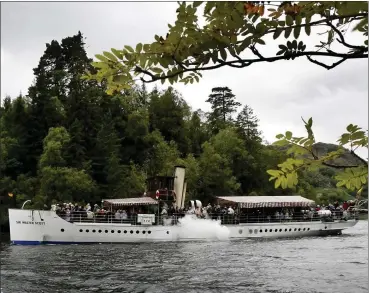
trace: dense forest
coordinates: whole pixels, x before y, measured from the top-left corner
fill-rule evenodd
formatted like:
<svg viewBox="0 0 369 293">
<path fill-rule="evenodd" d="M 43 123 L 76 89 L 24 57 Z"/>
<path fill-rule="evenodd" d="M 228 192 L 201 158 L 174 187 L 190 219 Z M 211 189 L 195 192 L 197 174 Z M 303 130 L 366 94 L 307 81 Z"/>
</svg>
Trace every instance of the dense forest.
<svg viewBox="0 0 369 293">
<path fill-rule="evenodd" d="M 119 198 L 140 195 L 145 191 L 145 178 L 152 175 L 171 175 L 174 165 L 181 164 L 187 167 L 187 197 L 210 201 L 214 195 L 253 195 L 298 194 L 323 202 L 351 198 L 343 189 L 338 189 L 333 178 L 336 170 L 326 167 L 314 172 L 301 172 L 298 186 L 294 189 L 275 189 L 265 170 L 276 168 L 287 156 L 282 149 L 262 141 L 262 129 L 259 129 L 257 116 L 253 113 L 252 105 L 241 105 L 230 89 L 224 85 L 209 90 L 209 96 L 204 98 L 211 106 L 209 113 L 192 109 L 181 95 L 172 88 L 148 91 L 145 87 L 138 84 L 134 89 L 110 96 L 106 94 L 106 86 L 93 81 L 80 79 L 86 70 L 92 70 L 91 61 L 86 54 L 83 35 L 79 33 L 74 36 L 65 38 L 60 42 L 54 40 L 46 45 L 46 49 L 34 71 L 35 78 L 26 95 L 7 97 L 2 101 L 0 111 L 0 169 L 1 223 L 6 222 L 6 211 L 8 207 L 20 206 L 24 201 L 30 199 L 32 207 L 43 208 L 54 201 L 90 203 L 100 202 L 102 198 Z M 318 144 L 321 149 L 336 147 L 332 145 Z"/>
</svg>

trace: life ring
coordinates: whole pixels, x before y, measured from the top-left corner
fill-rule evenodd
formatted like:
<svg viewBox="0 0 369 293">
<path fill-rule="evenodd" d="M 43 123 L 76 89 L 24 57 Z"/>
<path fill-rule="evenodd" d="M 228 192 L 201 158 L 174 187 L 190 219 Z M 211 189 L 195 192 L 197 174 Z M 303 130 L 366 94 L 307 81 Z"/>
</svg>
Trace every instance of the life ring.
<svg viewBox="0 0 369 293">
<path fill-rule="evenodd" d="M 160 195 L 160 193 L 158 189 L 156 192 L 156 199 L 159 199 Z"/>
</svg>

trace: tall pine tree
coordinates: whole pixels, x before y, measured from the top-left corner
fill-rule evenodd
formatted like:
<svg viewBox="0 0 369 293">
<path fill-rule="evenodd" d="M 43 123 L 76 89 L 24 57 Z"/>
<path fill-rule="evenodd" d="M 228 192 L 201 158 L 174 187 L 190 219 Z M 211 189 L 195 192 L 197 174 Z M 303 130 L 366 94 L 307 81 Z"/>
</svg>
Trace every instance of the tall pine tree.
<svg viewBox="0 0 369 293">
<path fill-rule="evenodd" d="M 211 103 L 211 107 L 212 111 L 209 115 L 208 118 L 213 133 L 217 133 L 220 129 L 224 129 L 229 122 L 233 121 L 232 114 L 236 112 L 238 107 L 242 105 L 236 100 L 235 96 L 232 92 L 232 90 L 227 87 L 214 87 L 211 93 L 206 101 L 207 102 Z"/>
</svg>

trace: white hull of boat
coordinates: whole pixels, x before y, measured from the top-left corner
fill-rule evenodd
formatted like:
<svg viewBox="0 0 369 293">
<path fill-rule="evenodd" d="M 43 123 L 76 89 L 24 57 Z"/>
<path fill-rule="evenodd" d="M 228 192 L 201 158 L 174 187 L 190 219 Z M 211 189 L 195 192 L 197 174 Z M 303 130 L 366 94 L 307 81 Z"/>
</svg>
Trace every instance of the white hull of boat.
<svg viewBox="0 0 369 293">
<path fill-rule="evenodd" d="M 159 226 L 154 225 L 150 226 L 124 224 L 104 223 L 71 223 L 60 218 L 54 211 L 34 210 L 9 209 L 10 239 L 12 244 L 26 245 L 49 244 L 74 244 L 97 243 L 118 243 L 141 242 L 168 241 L 179 241 L 198 240 L 217 239 L 221 240 L 232 239 L 259 238 L 273 238 L 294 237 L 328 235 L 339 235 L 341 231 L 355 225 L 359 221 L 355 220 L 328 222 L 315 221 L 299 222 L 267 223 L 251 223 L 235 225 L 227 225 L 211 231 L 208 229 L 193 229 L 184 231 L 184 228 L 179 225 Z"/>
</svg>

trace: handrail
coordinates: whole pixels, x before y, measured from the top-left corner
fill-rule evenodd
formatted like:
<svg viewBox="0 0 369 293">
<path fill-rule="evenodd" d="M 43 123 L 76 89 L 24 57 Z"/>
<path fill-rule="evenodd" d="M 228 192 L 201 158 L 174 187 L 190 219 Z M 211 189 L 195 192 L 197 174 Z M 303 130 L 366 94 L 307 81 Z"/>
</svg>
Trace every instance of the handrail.
<svg viewBox="0 0 369 293">
<path fill-rule="evenodd" d="M 210 214 L 205 219 L 221 221 L 221 224 L 228 225 L 244 224 L 251 223 L 249 224 L 266 223 L 279 223 L 286 224 L 298 222 L 327 222 L 344 221 L 353 219 L 357 219 L 357 213 L 353 212 L 334 212 L 329 216 L 320 216 L 315 213 L 311 215 L 304 214 L 300 215 L 294 215 L 290 217 L 281 217 L 261 215 L 257 216 L 253 215 L 244 215 Z M 90 218 L 88 217 L 86 213 L 80 212 L 76 212 L 68 216 L 64 215 L 58 215 L 63 219 L 69 222 L 76 223 L 94 223 L 117 224 L 140 225 L 137 221 L 137 215 L 133 215 L 124 219 L 116 219 L 114 214 L 104 215 L 96 215 Z M 171 215 L 155 215 L 155 221 L 152 225 L 174 225 L 178 224 L 179 220 L 185 216 L 184 214 L 173 214 Z"/>
</svg>

